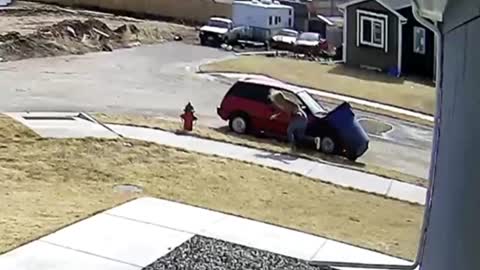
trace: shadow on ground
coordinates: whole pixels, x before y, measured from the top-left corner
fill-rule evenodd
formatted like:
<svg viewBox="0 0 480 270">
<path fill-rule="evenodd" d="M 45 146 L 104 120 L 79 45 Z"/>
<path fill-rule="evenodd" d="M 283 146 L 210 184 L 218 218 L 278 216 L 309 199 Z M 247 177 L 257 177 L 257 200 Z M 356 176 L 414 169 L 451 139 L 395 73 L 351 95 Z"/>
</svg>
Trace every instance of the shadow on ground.
<svg viewBox="0 0 480 270">
<path fill-rule="evenodd" d="M 266 155 L 258 155 L 259 157 L 273 159 L 288 164 L 288 161 L 292 161 L 301 158 L 305 158 L 318 161 L 331 163 L 333 165 L 355 167 L 359 169 L 365 168 L 366 164 L 359 162 L 354 162 L 340 156 L 331 155 L 327 155 L 305 147 L 300 147 L 294 152 L 289 152 L 288 144 L 280 138 L 273 138 L 262 135 L 253 136 L 249 135 L 240 135 L 230 131 L 228 127 L 213 128 L 213 129 L 224 134 L 244 140 L 247 142 L 239 145 L 250 147 L 257 143 L 264 143 L 283 148 L 285 152 L 268 154 Z M 255 148 L 262 149 L 261 147 L 257 147 Z"/>
<path fill-rule="evenodd" d="M 256 157 L 267 159 L 271 159 L 274 160 L 279 161 L 285 164 L 290 164 L 289 160 L 290 161 L 293 161 L 298 159 L 299 157 L 294 155 L 290 155 L 277 153 L 269 153 L 267 154 L 255 154 Z"/>
<path fill-rule="evenodd" d="M 393 128 L 393 126 L 385 122 L 380 121 L 375 119 L 365 118 L 364 118 L 359 120 L 359 121 L 362 126 L 367 132 L 367 133 L 372 135 L 381 136 L 385 133 L 391 131 Z"/>
</svg>

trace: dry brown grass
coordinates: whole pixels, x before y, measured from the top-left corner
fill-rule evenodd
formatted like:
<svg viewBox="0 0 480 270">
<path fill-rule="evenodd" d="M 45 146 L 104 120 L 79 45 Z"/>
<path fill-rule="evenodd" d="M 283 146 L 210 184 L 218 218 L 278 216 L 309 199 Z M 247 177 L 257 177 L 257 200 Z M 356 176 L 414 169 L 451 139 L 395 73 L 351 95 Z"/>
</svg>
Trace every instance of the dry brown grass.
<svg viewBox="0 0 480 270">
<path fill-rule="evenodd" d="M 191 135 L 213 140 L 235 144 L 274 152 L 291 154 L 288 144 L 276 140 L 265 138 L 261 138 L 245 135 L 240 135 L 230 132 L 228 128 L 211 128 L 197 125 L 190 134 Z M 295 154 L 298 156 L 351 169 L 369 173 L 425 187 L 427 186 L 427 180 L 416 176 L 377 166 L 358 162 L 352 162 L 342 157 L 336 156 L 326 155 L 316 151 L 304 150 Z M 116 124 L 122 124 L 161 129 L 170 132 L 176 132 L 181 129 L 180 122 L 171 121 L 162 118 L 140 115 L 110 114 L 98 113 L 94 115 L 96 119 L 102 122 Z"/>
<path fill-rule="evenodd" d="M 301 61 L 285 58 L 271 58 L 260 56 L 243 56 L 238 58 L 221 61 L 208 64 L 201 67 L 201 71 L 208 72 L 232 72 L 261 74 L 273 77 L 291 83 L 345 95 L 371 100 L 433 115 L 435 108 L 435 93 L 434 88 L 423 83 L 396 78 L 375 72 L 352 68 L 349 68 L 343 65 L 323 65 L 313 62 Z"/>
<path fill-rule="evenodd" d="M 0 252 L 6 251 L 20 244 L 53 231 L 60 227 L 137 196 L 152 196 L 217 210 L 296 229 L 359 245 L 402 257 L 412 259 L 416 252 L 423 207 L 337 187 L 294 175 L 241 162 L 192 153 L 145 142 L 128 140 L 74 139 L 57 140 L 39 138 L 23 126 L 4 116 L 0 120 L 0 204 L 2 208 L 0 219 Z M 116 193 L 111 189 L 118 184 L 133 184 L 143 188 L 145 193 L 133 195 Z"/>
</svg>

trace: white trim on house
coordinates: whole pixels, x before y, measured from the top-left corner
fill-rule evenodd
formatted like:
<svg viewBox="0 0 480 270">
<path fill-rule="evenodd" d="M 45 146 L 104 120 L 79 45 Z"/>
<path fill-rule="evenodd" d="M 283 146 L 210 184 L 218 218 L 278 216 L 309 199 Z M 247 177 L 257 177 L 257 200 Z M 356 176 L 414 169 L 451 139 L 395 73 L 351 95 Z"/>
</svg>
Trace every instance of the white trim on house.
<svg viewBox="0 0 480 270">
<path fill-rule="evenodd" d="M 383 49 L 385 48 L 385 23 L 383 20 L 371 17 L 364 16 L 360 16 L 360 44 L 362 45 L 366 45 Z M 364 31 L 367 29 L 364 29 L 364 25 L 365 21 L 369 21 L 370 23 L 370 40 L 365 40 Z M 380 30 L 380 37 L 378 40 L 377 31 Z"/>
<path fill-rule="evenodd" d="M 402 73 L 402 67 L 403 41 L 403 24 L 399 19 L 398 28 L 398 40 L 397 45 L 398 49 L 397 62 L 397 69 L 398 75 L 399 77 Z"/>
<path fill-rule="evenodd" d="M 343 49 L 342 47 L 343 53 L 343 62 L 346 63 L 347 61 L 347 48 L 348 44 L 347 41 L 348 27 L 347 16 L 347 12 L 345 9 L 343 12 L 344 23 L 343 24 Z"/>
<path fill-rule="evenodd" d="M 407 19 L 402 15 L 396 11 L 396 10 L 382 2 L 383 1 L 375 0 L 355 0 L 342 4 L 337 5 L 337 8 L 341 9 L 345 9 L 350 6 L 353 5 L 361 3 L 367 1 L 374 1 L 378 3 L 388 10 L 393 13 L 402 21 L 406 21 Z"/>
<path fill-rule="evenodd" d="M 422 54 L 425 55 L 426 53 L 426 30 L 424 27 L 414 26 L 413 29 L 413 52 L 418 54 Z M 416 44 L 417 38 L 417 30 L 421 30 L 421 31 L 423 34 L 423 45 L 422 50 L 418 51 L 417 48 L 417 42 Z"/>
<path fill-rule="evenodd" d="M 434 82 L 436 81 L 437 71 L 437 60 L 438 62 L 437 56 L 436 58 L 438 48 L 437 39 L 434 32 L 433 39 L 434 39 L 433 44 L 434 55 L 433 60 L 433 78 Z M 435 26 L 438 27 L 438 23 L 436 22 L 435 21 Z M 430 28 L 429 30 L 431 31 Z"/>
<path fill-rule="evenodd" d="M 361 45 L 365 45 L 377 48 L 384 49 L 387 54 L 388 52 L 388 16 L 384 14 L 378 13 L 358 9 L 356 10 L 357 22 L 357 39 L 356 43 L 358 48 Z M 368 20 L 371 22 L 371 41 L 364 40 L 364 36 L 363 21 Z M 382 31 L 382 35 L 380 43 L 374 42 L 375 37 L 375 33 L 374 29 L 375 27 L 375 23 L 379 23 Z"/>
</svg>

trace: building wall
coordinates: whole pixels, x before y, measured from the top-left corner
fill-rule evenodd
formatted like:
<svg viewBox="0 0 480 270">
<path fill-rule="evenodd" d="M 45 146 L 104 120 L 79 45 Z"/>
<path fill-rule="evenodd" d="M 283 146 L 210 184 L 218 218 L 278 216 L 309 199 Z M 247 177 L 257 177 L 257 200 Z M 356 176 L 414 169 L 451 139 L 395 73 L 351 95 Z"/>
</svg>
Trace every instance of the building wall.
<svg viewBox="0 0 480 270">
<path fill-rule="evenodd" d="M 341 14 L 337 7 L 337 5 L 345 3 L 351 0 L 312 0 L 312 1 L 311 5 L 314 12 L 327 16 L 341 16 Z"/>
<path fill-rule="evenodd" d="M 93 8 L 108 11 L 116 11 L 132 13 L 143 15 L 155 16 L 174 19 L 186 20 L 201 23 L 208 21 L 208 17 L 215 16 L 231 17 L 232 11 L 231 1 L 209 0 L 36 0 L 37 2 L 50 3 L 68 6 L 75 6 Z"/>
<path fill-rule="evenodd" d="M 347 41 L 346 48 L 347 60 L 346 64 L 353 66 L 368 66 L 378 68 L 384 71 L 387 71 L 391 68 L 396 68 L 398 64 L 398 18 L 393 14 L 375 1 L 373 0 L 350 6 L 347 9 L 347 20 L 345 24 L 347 31 Z M 357 48 L 357 9 L 388 15 L 388 25 L 387 44 L 388 50 L 381 49 L 368 46 L 360 45 Z"/>
<path fill-rule="evenodd" d="M 436 125 L 435 140 L 433 150 L 433 168 L 432 173 L 434 186 L 431 201 L 424 246 L 420 269 L 427 270 L 480 269 L 480 237 L 479 233 L 480 221 L 479 209 L 480 199 L 478 195 L 480 168 L 477 155 L 480 151 L 480 122 L 478 118 L 480 111 L 480 78 L 479 74 L 480 66 L 480 20 L 477 0 L 450 0 L 445 11 L 444 19 L 440 26 L 442 32 L 443 48 L 443 61 L 440 61 L 442 69 L 441 80 L 437 102 L 439 102 Z M 472 17 L 472 13 L 477 13 L 476 18 Z"/>
<path fill-rule="evenodd" d="M 338 47 L 342 45 L 343 39 L 343 29 L 337 26 L 327 26 L 326 29 L 326 38 L 329 45 L 329 46 L 334 47 Z"/>
<path fill-rule="evenodd" d="M 402 46 L 402 73 L 423 76 L 433 78 L 434 70 L 435 40 L 434 33 L 416 20 L 413 15 L 412 8 L 408 7 L 398 11 L 408 20 L 403 26 L 402 35 L 403 33 Z M 426 46 L 425 50 L 425 54 L 419 54 L 414 52 L 414 27 L 421 27 L 425 29 L 426 33 L 426 38 L 425 42 Z"/>
<path fill-rule="evenodd" d="M 279 29 L 289 27 L 289 18 L 293 22 L 294 17 L 294 13 L 292 8 L 288 6 L 280 7 L 271 7 L 267 8 L 260 6 L 256 6 L 248 4 L 234 3 L 232 9 L 232 19 L 235 25 L 258 27 L 268 29 Z M 270 17 L 280 17 L 281 19 L 280 23 L 275 23 L 274 19 L 270 25 Z"/>
<path fill-rule="evenodd" d="M 294 8 L 294 22 L 293 29 L 294 29 L 298 31 L 308 31 L 308 30 L 309 8 L 307 4 L 307 3 L 298 2 L 294 2 L 290 0 L 287 1 L 286 0 L 280 1 L 278 1 L 282 4 L 290 6 Z"/>
</svg>

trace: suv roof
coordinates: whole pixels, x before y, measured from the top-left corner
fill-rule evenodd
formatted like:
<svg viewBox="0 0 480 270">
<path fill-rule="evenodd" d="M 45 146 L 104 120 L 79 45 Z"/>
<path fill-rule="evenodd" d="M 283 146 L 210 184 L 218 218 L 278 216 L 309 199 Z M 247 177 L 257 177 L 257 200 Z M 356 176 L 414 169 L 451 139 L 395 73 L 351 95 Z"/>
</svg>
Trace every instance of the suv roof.
<svg viewBox="0 0 480 270">
<path fill-rule="evenodd" d="M 248 78 L 243 78 L 237 81 L 242 82 L 257 84 L 266 86 L 274 88 L 277 88 L 285 90 L 292 92 L 296 94 L 305 91 L 305 89 L 292 85 L 283 82 L 278 80 L 266 77 L 262 78 L 252 77 L 246 77 Z"/>
</svg>

